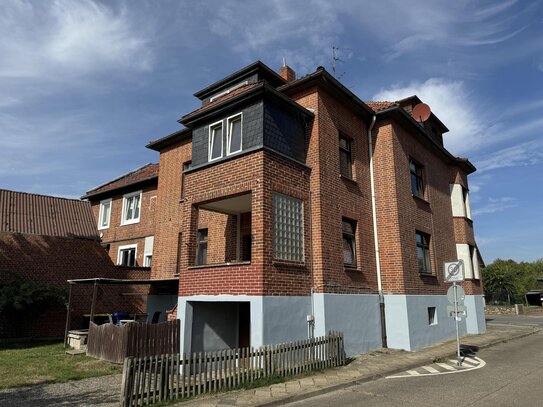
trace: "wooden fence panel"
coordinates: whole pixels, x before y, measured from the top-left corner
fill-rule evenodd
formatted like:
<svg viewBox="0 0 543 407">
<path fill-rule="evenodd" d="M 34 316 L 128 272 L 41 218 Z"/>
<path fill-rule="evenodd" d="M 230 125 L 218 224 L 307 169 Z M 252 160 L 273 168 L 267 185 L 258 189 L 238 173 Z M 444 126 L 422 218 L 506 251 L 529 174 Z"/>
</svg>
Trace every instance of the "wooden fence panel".
<svg viewBox="0 0 543 407">
<path fill-rule="evenodd" d="M 139 406 L 167 400 L 182 399 L 204 393 L 214 392 L 225 388 L 230 389 L 264 377 L 293 375 L 316 369 L 339 366 L 345 364 L 344 343 L 342 332 L 330 332 L 328 336 L 272 346 L 263 346 L 257 349 L 251 348 L 231 349 L 214 352 L 183 354 L 168 352 L 158 355 L 147 355 L 139 357 L 128 357 L 124 359 L 121 393 L 121 406 Z M 163 349 L 171 349 L 169 344 L 179 340 L 179 334 L 174 332 L 166 332 L 166 339 L 159 344 L 160 338 L 159 331 L 153 331 L 152 326 L 148 326 L 140 330 L 130 328 L 126 349 L 138 350 L 148 352 L 154 348 Z M 97 332 L 118 332 L 108 327 L 97 330 Z M 143 339 L 149 341 L 150 345 L 145 346 L 139 345 Z M 98 352 L 106 350 L 94 349 Z"/>
<path fill-rule="evenodd" d="M 134 322 L 119 326 L 109 324 L 97 325 L 91 322 L 89 325 L 89 330 L 87 350 L 87 355 L 100 359 L 116 363 L 122 363 L 128 357 L 143 357 L 155 355 L 170 354 L 178 354 L 180 346 L 180 320 L 175 320 L 156 324 L 140 323 Z"/>
</svg>

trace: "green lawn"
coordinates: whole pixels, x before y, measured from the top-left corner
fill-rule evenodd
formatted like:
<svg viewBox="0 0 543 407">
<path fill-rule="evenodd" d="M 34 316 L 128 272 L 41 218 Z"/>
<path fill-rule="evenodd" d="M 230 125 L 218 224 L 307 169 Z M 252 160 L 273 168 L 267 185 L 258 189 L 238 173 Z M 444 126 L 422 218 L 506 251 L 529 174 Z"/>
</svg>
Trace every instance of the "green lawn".
<svg viewBox="0 0 543 407">
<path fill-rule="evenodd" d="M 122 366 L 98 360 L 82 355 L 71 356 L 65 354 L 65 349 L 62 343 L 40 343 L 32 342 L 30 343 L 12 343 L 0 344 L 0 389 L 49 382 L 62 382 L 92 377 L 108 375 L 122 372 Z"/>
</svg>

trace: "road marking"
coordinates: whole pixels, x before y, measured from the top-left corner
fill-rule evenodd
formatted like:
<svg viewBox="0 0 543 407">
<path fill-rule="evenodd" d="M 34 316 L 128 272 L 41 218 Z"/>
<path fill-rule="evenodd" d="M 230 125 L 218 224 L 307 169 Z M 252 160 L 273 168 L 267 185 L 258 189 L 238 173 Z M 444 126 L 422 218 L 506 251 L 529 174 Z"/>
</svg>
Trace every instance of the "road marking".
<svg viewBox="0 0 543 407">
<path fill-rule="evenodd" d="M 473 365 L 478 365 L 479 363 L 478 361 L 469 357 L 465 357 L 463 360 L 463 362 L 467 362 Z"/>
<path fill-rule="evenodd" d="M 439 373 L 439 370 L 436 369 L 430 366 L 422 366 L 422 370 L 423 369 L 431 373 Z"/>
<path fill-rule="evenodd" d="M 456 369 L 452 366 L 445 363 L 435 363 L 439 366 L 447 370 L 451 371 L 455 371 Z"/>
<path fill-rule="evenodd" d="M 413 377 L 419 377 L 437 375 L 450 374 L 464 372 L 479 369 L 485 366 L 487 362 L 477 357 L 464 358 L 464 362 L 462 366 L 457 366 L 457 361 L 452 359 L 447 362 L 449 363 L 435 363 L 432 365 L 424 365 L 417 368 L 417 370 L 414 369 L 406 371 L 397 375 L 387 376 L 386 379 Z"/>
</svg>

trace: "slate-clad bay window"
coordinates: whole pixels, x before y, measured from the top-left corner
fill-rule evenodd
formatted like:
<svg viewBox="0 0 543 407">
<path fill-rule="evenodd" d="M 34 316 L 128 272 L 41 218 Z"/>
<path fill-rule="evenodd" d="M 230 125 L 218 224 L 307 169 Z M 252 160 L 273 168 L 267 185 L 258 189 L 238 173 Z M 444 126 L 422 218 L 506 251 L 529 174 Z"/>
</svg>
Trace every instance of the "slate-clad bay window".
<svg viewBox="0 0 543 407">
<path fill-rule="evenodd" d="M 273 192 L 273 255 L 275 259 L 291 261 L 304 261 L 304 255 L 303 204 L 301 200 L 278 193 Z"/>
<path fill-rule="evenodd" d="M 122 214 L 121 225 L 131 224 L 139 222 L 140 218 L 140 213 L 141 197 L 142 191 L 138 191 L 136 192 L 124 195 L 123 200 L 123 209 Z"/>
<path fill-rule="evenodd" d="M 420 273 L 431 274 L 430 253 L 429 247 L 430 237 L 428 234 L 422 232 L 416 231 L 416 243 L 417 251 L 418 269 Z"/>
<path fill-rule="evenodd" d="M 344 266 L 356 267 L 356 258 L 355 241 L 356 221 L 351 220 L 349 219 L 343 218 L 342 221 L 343 250 Z"/>
<path fill-rule="evenodd" d="M 223 157 L 223 126 L 222 121 L 209 125 L 209 161 L 215 160 Z"/>
<path fill-rule="evenodd" d="M 340 174 L 348 178 L 352 179 L 352 164 L 351 145 L 351 141 L 343 136 L 339 136 L 339 150 L 340 170 Z"/>
<path fill-rule="evenodd" d="M 107 199 L 100 202 L 99 215 L 99 222 L 98 229 L 105 229 L 109 228 L 111 209 L 111 204 L 112 200 L 111 199 Z"/>
<path fill-rule="evenodd" d="M 126 246 L 119 246 L 118 253 L 117 264 L 123 266 L 132 267 L 136 266 L 136 255 L 137 245 L 128 245 Z"/>
<path fill-rule="evenodd" d="M 203 265 L 207 264 L 208 241 L 208 229 L 199 229 L 197 236 L 197 253 L 196 260 L 198 265 Z"/>
<path fill-rule="evenodd" d="M 423 173 L 422 166 L 411 159 L 410 164 L 411 188 L 412 194 L 420 198 L 424 198 L 424 188 Z"/>
<path fill-rule="evenodd" d="M 236 115 L 229 117 L 227 121 L 228 125 L 227 146 L 227 154 L 229 155 L 238 152 L 242 150 L 242 114 L 240 113 Z"/>
</svg>

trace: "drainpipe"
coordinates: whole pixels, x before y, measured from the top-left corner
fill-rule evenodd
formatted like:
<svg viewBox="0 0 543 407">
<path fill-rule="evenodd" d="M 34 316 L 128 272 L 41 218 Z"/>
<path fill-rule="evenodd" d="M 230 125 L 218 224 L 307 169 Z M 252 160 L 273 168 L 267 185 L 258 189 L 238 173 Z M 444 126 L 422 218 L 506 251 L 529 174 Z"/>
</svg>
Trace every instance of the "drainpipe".
<svg viewBox="0 0 543 407">
<path fill-rule="evenodd" d="M 384 297 L 382 287 L 382 280 L 380 262 L 380 256 L 378 235 L 376 199 L 373 158 L 373 138 L 372 133 L 376 120 L 376 115 L 373 115 L 371 123 L 368 129 L 369 162 L 370 168 L 370 177 L 371 197 L 372 209 L 373 229 L 375 252 L 376 267 L 379 298 L 382 347 L 387 349 L 386 321 Z"/>
</svg>

